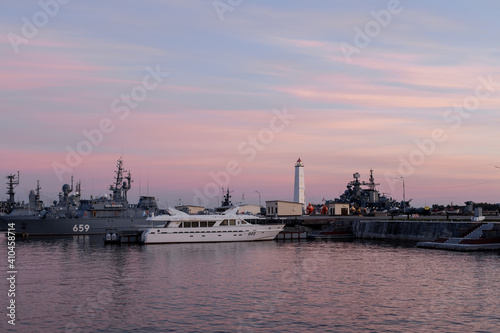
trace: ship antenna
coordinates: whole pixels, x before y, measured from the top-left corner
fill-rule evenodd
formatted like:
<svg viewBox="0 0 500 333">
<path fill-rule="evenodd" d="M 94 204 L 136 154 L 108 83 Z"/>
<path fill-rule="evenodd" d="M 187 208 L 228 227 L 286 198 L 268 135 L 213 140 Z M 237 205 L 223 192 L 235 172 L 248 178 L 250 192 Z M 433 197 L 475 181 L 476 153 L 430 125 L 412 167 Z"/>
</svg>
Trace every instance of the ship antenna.
<svg viewBox="0 0 500 333">
<path fill-rule="evenodd" d="M 127 172 L 123 169 L 123 161 L 121 157 L 120 157 L 117 162 L 117 169 L 115 172 L 115 184 L 110 186 L 110 190 L 113 191 L 113 197 L 115 200 L 122 199 L 122 192 L 123 172 Z"/>
<path fill-rule="evenodd" d="M 142 191 L 141 186 L 142 180 L 142 176 L 140 168 L 139 169 L 139 196 L 142 196 Z"/>
<path fill-rule="evenodd" d="M 8 202 L 11 206 L 15 204 L 15 200 L 14 196 L 15 196 L 14 188 L 18 186 L 19 184 L 20 173 L 18 170 L 17 174 L 17 178 L 15 174 L 13 174 L 6 176 L 6 179 L 8 179 L 7 186 L 8 191 L 7 193 L 9 196 Z"/>
<path fill-rule="evenodd" d="M 131 188 L 131 182 L 134 180 L 132 180 L 130 171 L 127 171 L 128 173 L 126 177 L 127 180 L 128 181 L 123 183 L 124 186 L 123 187 L 124 198 L 127 202 L 127 194 L 128 192 Z"/>
<path fill-rule="evenodd" d="M 37 205 L 40 200 L 40 188 L 41 190 L 40 184 L 40 180 L 37 180 L 36 195 L 36 197 L 35 198 Z"/>
</svg>

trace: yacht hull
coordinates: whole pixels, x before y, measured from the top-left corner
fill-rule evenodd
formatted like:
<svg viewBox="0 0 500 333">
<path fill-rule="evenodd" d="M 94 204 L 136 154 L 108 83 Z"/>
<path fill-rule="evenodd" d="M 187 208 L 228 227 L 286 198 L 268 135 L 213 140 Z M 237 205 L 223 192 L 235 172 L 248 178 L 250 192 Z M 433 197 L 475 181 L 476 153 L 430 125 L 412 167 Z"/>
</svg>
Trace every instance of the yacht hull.
<svg viewBox="0 0 500 333">
<path fill-rule="evenodd" d="M 283 230 L 284 225 L 244 225 L 240 226 L 209 227 L 203 228 L 193 228 L 190 230 L 181 230 L 177 228 L 148 228 L 143 233 L 141 239 L 144 244 L 184 243 L 211 242 L 224 242 L 247 241 L 258 241 L 273 240 L 279 232 Z"/>
</svg>

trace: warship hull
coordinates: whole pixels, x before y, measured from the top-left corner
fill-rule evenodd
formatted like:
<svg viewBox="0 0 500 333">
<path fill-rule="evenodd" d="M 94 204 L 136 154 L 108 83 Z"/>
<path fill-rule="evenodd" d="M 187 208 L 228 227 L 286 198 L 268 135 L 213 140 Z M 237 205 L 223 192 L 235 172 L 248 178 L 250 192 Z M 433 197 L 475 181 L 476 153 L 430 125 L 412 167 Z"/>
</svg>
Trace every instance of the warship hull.
<svg viewBox="0 0 500 333">
<path fill-rule="evenodd" d="M 76 235 L 105 235 L 107 230 L 112 228 L 118 231 L 124 231 L 138 228 L 139 226 L 143 227 L 152 226 L 150 222 L 147 222 L 145 218 L 106 218 L 100 219 L 97 218 L 93 219 L 27 219 L 5 220 L 5 226 L 8 223 L 15 223 L 15 232 L 17 236 L 53 236 Z"/>
<path fill-rule="evenodd" d="M 2 215 L 4 216 L 0 216 L 0 231 L 7 231 L 8 229 L 12 229 L 13 224 L 14 226 L 21 222 L 22 222 L 30 220 L 38 221 L 39 217 L 35 215 L 31 216 L 22 216 Z"/>
<path fill-rule="evenodd" d="M 7 231 L 8 228 L 7 223 L 2 217 L 1 215 L 0 218 L 0 231 Z"/>
<path fill-rule="evenodd" d="M 30 193 L 30 207 L 14 210 L 8 215 L 0 216 L 0 227 L 11 230 L 15 230 L 16 235 L 25 236 L 50 236 L 73 235 L 103 235 L 110 229 L 121 231 L 134 229 L 134 226 L 154 226 L 145 217 L 157 215 L 160 211 L 155 197 L 145 196 L 140 196 L 138 204 L 128 204 L 127 193 L 131 187 L 132 179 L 129 171 L 124 170 L 121 157 L 117 162 L 117 169 L 115 173 L 115 182 L 108 189 L 112 192 L 99 197 L 91 197 L 86 200 L 81 199 L 81 182 L 77 183 L 75 192 L 73 185 L 73 177 L 70 184 L 64 184 L 58 200 L 53 206 L 44 208 L 39 199 L 40 186 L 37 184 L 37 190 Z M 13 191 L 13 184 L 9 184 L 9 193 Z M 9 202 L 13 202 L 13 194 Z"/>
</svg>

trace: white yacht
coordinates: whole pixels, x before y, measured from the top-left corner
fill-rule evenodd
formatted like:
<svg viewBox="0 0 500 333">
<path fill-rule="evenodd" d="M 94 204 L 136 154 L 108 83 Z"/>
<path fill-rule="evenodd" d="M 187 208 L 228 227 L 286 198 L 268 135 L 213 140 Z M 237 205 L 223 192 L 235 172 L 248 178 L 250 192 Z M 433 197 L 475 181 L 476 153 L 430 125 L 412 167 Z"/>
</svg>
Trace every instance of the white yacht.
<svg viewBox="0 0 500 333">
<path fill-rule="evenodd" d="M 175 243 L 200 242 L 223 242 L 248 241 L 273 240 L 280 231 L 284 229 L 284 224 L 251 224 L 244 220 L 244 215 L 237 214 L 238 206 L 227 211 L 222 215 L 189 215 L 183 212 L 170 208 L 168 210 L 171 215 L 161 215 L 150 217 L 147 220 L 157 225 L 160 221 L 165 223 L 163 227 L 151 227 L 144 230 L 141 239 L 144 244 Z"/>
</svg>

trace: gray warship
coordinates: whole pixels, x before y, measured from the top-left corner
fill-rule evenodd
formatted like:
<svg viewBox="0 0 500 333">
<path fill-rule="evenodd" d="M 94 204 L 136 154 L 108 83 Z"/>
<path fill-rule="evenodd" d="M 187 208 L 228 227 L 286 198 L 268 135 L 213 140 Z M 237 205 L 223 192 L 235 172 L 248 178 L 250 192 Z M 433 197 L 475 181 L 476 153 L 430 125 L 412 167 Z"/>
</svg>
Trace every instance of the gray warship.
<svg viewBox="0 0 500 333">
<path fill-rule="evenodd" d="M 104 235 L 110 229 L 121 231 L 129 230 L 137 225 L 146 225 L 146 218 L 153 215 L 157 215 L 160 211 L 155 197 L 141 195 L 138 204 L 128 204 L 127 194 L 131 187 L 132 180 L 130 172 L 123 169 L 123 162 L 121 158 L 117 161 L 117 169 L 115 173 L 115 182 L 110 187 L 111 194 L 96 198 L 91 196 L 89 201 L 81 199 L 81 182 L 76 183 L 76 190 L 72 185 L 64 184 L 58 201 L 53 204 L 50 208 L 45 208 L 36 215 L 10 215 L 0 216 L 0 220 L 9 226 L 14 224 L 16 236 L 51 236 L 74 235 Z"/>
<path fill-rule="evenodd" d="M 370 169 L 370 173 L 369 182 L 364 181 L 360 181 L 360 174 L 357 172 L 352 175 L 354 179 L 348 183 L 344 192 L 338 199 L 328 201 L 325 203 L 347 203 L 351 205 L 351 209 L 353 213 L 384 211 L 391 211 L 398 210 L 401 205 L 403 205 L 403 202 L 399 203 L 390 197 L 376 190 L 376 186 L 381 184 L 376 183 L 373 174 L 373 169 Z M 406 201 L 406 206 L 409 207 L 410 201 Z M 364 189 L 362 186 L 368 187 Z"/>
<path fill-rule="evenodd" d="M 0 201 L 0 226 L 0 230 L 7 230 L 7 224 L 1 217 L 4 216 L 9 215 L 8 219 L 11 223 L 15 220 L 27 218 L 36 218 L 40 212 L 44 209 L 44 205 L 40 198 L 40 189 L 41 189 L 39 180 L 37 180 L 37 185 L 36 190 L 31 190 L 29 194 L 29 202 L 27 203 L 15 201 L 15 194 L 14 190 L 20 182 L 20 174 L 18 170 L 17 174 L 11 174 L 5 177 L 8 179 L 7 186 L 7 193 L 9 197 L 7 201 Z"/>
</svg>

